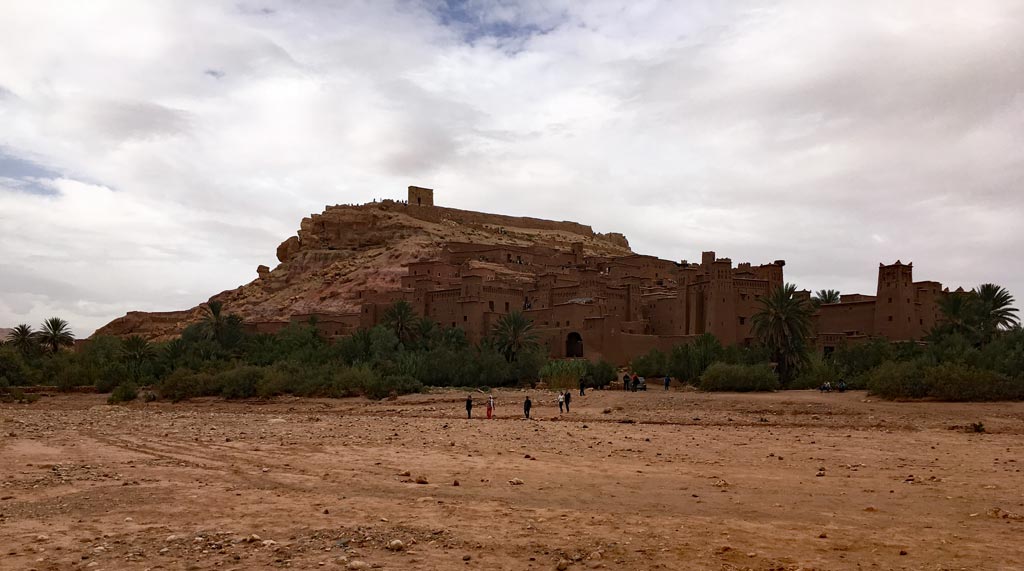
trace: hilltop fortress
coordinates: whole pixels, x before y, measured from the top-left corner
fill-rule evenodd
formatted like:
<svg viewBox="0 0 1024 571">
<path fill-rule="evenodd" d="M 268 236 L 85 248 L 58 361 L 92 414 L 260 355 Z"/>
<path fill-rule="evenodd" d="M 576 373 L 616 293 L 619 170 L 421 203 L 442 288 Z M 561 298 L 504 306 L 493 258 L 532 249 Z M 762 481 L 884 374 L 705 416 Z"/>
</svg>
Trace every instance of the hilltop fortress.
<svg viewBox="0 0 1024 571">
<path fill-rule="evenodd" d="M 583 224 L 481 213 L 435 206 L 433 189 L 411 186 L 406 201 L 385 200 L 361 205 L 334 206 L 303 220 L 299 232 L 277 247 L 278 268 L 259 267 L 255 282 L 214 296 L 230 311 L 241 315 L 252 332 L 274 332 L 293 322 L 313 321 L 323 334 L 334 338 L 380 323 L 387 308 L 398 300 L 408 301 L 418 313 L 446 327 L 459 327 L 475 342 L 484 337 L 501 316 L 517 309 L 529 317 L 551 357 L 603 358 L 619 365 L 654 348 L 665 350 L 711 332 L 726 346 L 753 342 L 752 317 L 758 310 L 758 298 L 784 283 L 784 261 L 736 264 L 707 250 L 698 262 L 665 260 L 632 252 L 623 234 L 599 234 Z M 813 318 L 817 347 L 822 353 L 878 335 L 895 341 L 920 339 L 938 321 L 938 300 L 947 293 L 938 282 L 913 282 L 912 264 L 880 265 L 876 295 L 844 294 L 840 303 L 821 306 Z M 97 334 L 140 334 L 156 339 L 170 337 L 201 316 L 199 307 L 184 312 L 150 313 L 133 312 L 101 329 Z"/>
</svg>

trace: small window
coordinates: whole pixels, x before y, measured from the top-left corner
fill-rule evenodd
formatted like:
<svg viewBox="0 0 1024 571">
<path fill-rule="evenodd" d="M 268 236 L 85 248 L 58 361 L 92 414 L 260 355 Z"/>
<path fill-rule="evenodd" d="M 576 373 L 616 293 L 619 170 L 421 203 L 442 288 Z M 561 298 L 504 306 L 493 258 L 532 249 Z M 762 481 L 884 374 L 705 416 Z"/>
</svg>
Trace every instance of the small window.
<svg viewBox="0 0 1024 571">
<path fill-rule="evenodd" d="M 489 301 L 489 311 L 494 311 L 494 303 L 493 301 Z"/>
<path fill-rule="evenodd" d="M 510 311 L 510 306 L 509 302 L 505 302 L 505 311 L 506 313 Z"/>
<path fill-rule="evenodd" d="M 893 298 L 889 297 L 887 302 L 891 304 L 893 302 Z"/>
<path fill-rule="evenodd" d="M 893 321 L 893 316 L 889 315 L 891 316 L 888 316 L 888 321 L 891 322 Z"/>
<path fill-rule="evenodd" d="M 745 317 L 741 316 L 739 318 L 739 323 L 740 325 L 744 325 L 745 323 Z"/>
<path fill-rule="evenodd" d="M 466 322 L 468 321 L 468 316 L 464 315 L 463 317 L 463 321 Z M 891 321 L 891 316 L 890 319 Z"/>
</svg>

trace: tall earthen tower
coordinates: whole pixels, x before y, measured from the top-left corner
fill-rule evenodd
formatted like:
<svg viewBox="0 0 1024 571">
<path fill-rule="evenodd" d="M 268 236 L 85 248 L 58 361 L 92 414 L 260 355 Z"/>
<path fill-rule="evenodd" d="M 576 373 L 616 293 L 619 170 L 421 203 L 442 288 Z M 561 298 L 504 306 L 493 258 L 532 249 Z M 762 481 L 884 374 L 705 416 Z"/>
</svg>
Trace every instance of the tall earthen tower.
<svg viewBox="0 0 1024 571">
<path fill-rule="evenodd" d="M 874 334 L 892 339 L 913 339 L 913 327 L 915 295 L 912 272 L 912 264 L 904 264 L 898 260 L 894 265 L 879 265 L 874 330 Z"/>
<path fill-rule="evenodd" d="M 434 206 L 433 193 L 433 189 L 424 188 L 415 186 L 408 186 L 408 204 L 411 206 Z"/>
</svg>

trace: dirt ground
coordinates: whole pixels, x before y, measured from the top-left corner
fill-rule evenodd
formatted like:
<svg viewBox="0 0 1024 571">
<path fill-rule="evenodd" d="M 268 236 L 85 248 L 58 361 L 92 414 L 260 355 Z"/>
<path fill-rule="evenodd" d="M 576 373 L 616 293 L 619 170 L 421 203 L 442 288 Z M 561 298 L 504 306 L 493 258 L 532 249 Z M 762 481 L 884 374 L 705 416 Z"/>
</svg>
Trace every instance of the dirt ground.
<svg viewBox="0 0 1024 571">
<path fill-rule="evenodd" d="M 101 395 L 49 396 L 32 405 L 0 404 L 0 569 L 166 570 L 247 569 L 593 569 L 779 570 L 813 569 L 1024 570 L 1024 457 L 1024 403 L 962 404 L 880 402 L 860 392 L 824 395 L 808 391 L 756 395 L 597 391 L 573 398 L 570 413 L 559 415 L 552 392 L 533 391 L 535 420 L 522 419 L 523 390 L 497 390 L 497 419 L 483 420 L 485 395 L 477 393 L 473 420 L 465 419 L 464 392 L 441 391 L 389 401 L 289 399 L 260 402 L 199 401 L 108 406 Z M 984 423 L 984 434 L 968 430 L 974 422 Z"/>
</svg>

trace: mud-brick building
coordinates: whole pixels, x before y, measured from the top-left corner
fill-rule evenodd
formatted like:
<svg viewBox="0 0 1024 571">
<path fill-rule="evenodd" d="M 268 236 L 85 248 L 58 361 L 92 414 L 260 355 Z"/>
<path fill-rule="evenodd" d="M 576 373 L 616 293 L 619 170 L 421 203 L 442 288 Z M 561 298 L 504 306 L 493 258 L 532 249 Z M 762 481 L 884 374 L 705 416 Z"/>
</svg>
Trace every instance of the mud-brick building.
<svg viewBox="0 0 1024 571">
<path fill-rule="evenodd" d="M 860 342 L 872 337 L 882 337 L 892 341 L 908 341 L 921 340 L 940 320 L 940 300 L 950 292 L 937 281 L 913 281 L 913 263 L 905 264 L 898 260 L 892 265 L 879 264 L 876 295 L 849 294 L 841 296 L 840 303 L 822 305 L 813 317 L 817 348 L 825 355 L 845 344 Z"/>
<path fill-rule="evenodd" d="M 401 280 L 401 291 L 369 295 L 362 306 L 360 326 L 370 327 L 380 322 L 389 305 L 402 298 L 412 304 L 417 313 L 430 318 L 443 326 L 462 328 L 472 342 L 482 339 L 503 315 L 519 309 L 529 318 L 552 357 L 601 358 L 620 364 L 655 347 L 666 351 L 707 331 L 727 344 L 748 343 L 752 340 L 751 317 L 756 310 L 756 299 L 782 283 L 784 261 L 757 266 L 742 264 L 735 268 L 729 258 L 717 258 L 714 252 L 704 252 L 700 263 L 674 262 L 649 256 L 587 257 L 580 243 L 567 252 L 539 246 L 524 247 L 447 243 L 438 259 L 413 263 Z"/>
</svg>

